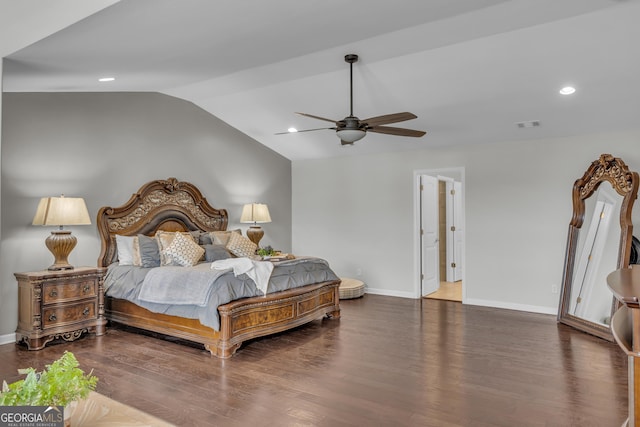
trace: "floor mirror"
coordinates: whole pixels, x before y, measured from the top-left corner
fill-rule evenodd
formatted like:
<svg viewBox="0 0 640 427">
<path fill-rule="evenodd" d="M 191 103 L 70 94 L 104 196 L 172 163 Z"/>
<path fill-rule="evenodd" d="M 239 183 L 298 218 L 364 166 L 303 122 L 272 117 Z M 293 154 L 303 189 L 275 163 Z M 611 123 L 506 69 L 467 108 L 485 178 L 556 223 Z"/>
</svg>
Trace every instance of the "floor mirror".
<svg viewBox="0 0 640 427">
<path fill-rule="evenodd" d="M 613 341 L 613 336 L 609 326 L 611 317 L 617 307 L 617 302 L 607 287 L 606 278 L 609 273 L 617 269 L 629 267 L 633 227 L 631 217 L 632 206 L 637 196 L 639 178 L 638 173 L 630 171 L 622 160 L 609 154 L 603 154 L 592 163 L 581 178 L 575 181 L 572 191 L 573 212 L 569 227 L 568 233 L 560 303 L 558 313 L 558 321 L 588 333 Z"/>
</svg>

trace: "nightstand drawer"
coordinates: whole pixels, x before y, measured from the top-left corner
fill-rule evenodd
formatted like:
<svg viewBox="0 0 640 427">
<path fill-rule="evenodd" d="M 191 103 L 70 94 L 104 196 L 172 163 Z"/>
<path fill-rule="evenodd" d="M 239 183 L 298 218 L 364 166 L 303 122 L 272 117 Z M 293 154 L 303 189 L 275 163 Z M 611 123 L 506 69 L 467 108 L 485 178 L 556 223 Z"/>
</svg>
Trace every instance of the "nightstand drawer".
<svg viewBox="0 0 640 427">
<path fill-rule="evenodd" d="M 43 285 L 43 303 L 46 304 L 68 300 L 75 300 L 79 298 L 91 297 L 97 295 L 97 283 L 95 279 L 88 279 L 84 280 L 71 281 L 65 280 L 46 282 Z"/>
<path fill-rule="evenodd" d="M 97 318 L 96 313 L 96 303 L 93 299 L 88 301 L 66 305 L 55 306 L 46 308 L 43 311 L 42 319 L 43 329 L 50 327 L 62 325 Z"/>
</svg>

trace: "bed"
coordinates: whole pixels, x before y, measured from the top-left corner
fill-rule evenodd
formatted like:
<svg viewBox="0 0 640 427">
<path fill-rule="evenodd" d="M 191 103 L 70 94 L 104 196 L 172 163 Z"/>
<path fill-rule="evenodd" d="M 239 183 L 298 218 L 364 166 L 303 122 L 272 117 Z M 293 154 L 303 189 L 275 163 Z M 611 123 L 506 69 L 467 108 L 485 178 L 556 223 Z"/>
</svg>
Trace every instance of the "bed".
<svg viewBox="0 0 640 427">
<path fill-rule="evenodd" d="M 176 314 L 171 310 L 155 310 L 155 305 L 143 306 L 125 298 L 111 295 L 109 287 L 105 286 L 104 312 L 107 320 L 140 329 L 201 344 L 214 356 L 221 358 L 230 358 L 244 341 L 288 330 L 324 316 L 335 319 L 340 318 L 339 291 L 340 279 L 333 272 L 304 279 L 305 283 L 295 288 L 280 290 L 276 287 L 275 292 L 231 300 L 216 307 L 207 306 L 206 310 L 218 320 L 217 327 L 203 324 L 200 319 Z M 97 223 L 101 244 L 98 266 L 111 268 L 113 272 L 118 265 L 118 250 L 116 241 L 124 236 L 153 236 L 162 232 L 205 233 L 225 231 L 229 222 L 226 210 L 213 208 L 193 184 L 179 181 L 174 177 L 163 180 L 156 180 L 143 185 L 124 205 L 117 207 L 102 207 L 97 214 Z M 302 262 L 292 262 L 274 266 L 274 275 L 278 268 L 297 269 Z M 109 271 L 105 280 L 106 285 L 109 278 Z"/>
</svg>

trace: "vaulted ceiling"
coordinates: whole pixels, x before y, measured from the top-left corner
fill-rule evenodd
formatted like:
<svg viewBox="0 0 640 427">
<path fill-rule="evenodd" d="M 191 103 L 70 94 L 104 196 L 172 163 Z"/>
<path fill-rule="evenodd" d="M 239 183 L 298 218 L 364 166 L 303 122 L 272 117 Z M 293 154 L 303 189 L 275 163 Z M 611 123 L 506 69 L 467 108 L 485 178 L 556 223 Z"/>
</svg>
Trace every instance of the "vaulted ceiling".
<svg viewBox="0 0 640 427">
<path fill-rule="evenodd" d="M 303 2 L 294 0 L 122 0 L 7 56 L 4 61 L 3 90 L 15 92 L 155 91 L 189 100 L 252 138 L 292 160 L 500 142 L 529 140 L 635 129 L 639 128 L 640 95 L 638 41 L 640 37 L 640 0 L 312 0 Z M 332 124 L 293 114 L 298 111 L 339 120 L 349 115 L 349 68 L 343 57 L 351 52 L 361 56 L 354 66 L 354 114 L 361 118 L 406 111 L 417 114 L 417 119 L 391 125 L 428 131 L 422 139 L 370 133 L 351 147 L 343 147 L 331 129 L 275 136 L 291 127 L 302 129 L 328 127 Z M 557 92 L 568 83 L 576 87 L 576 94 L 564 97 Z M 538 121 L 540 126 L 520 128 L 516 123 Z M 100 77 L 116 77 L 112 82 L 97 82 Z"/>
</svg>

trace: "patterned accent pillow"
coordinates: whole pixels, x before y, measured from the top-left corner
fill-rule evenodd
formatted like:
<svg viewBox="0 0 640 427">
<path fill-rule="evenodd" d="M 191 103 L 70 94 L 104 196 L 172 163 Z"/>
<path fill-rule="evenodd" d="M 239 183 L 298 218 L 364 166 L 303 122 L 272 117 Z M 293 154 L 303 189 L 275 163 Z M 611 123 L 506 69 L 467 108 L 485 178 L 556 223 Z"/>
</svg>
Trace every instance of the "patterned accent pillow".
<svg viewBox="0 0 640 427">
<path fill-rule="evenodd" d="M 231 233 L 236 233 L 241 235 L 241 229 L 234 229 L 236 230 L 216 231 L 210 232 L 209 234 L 213 244 L 221 245 L 225 246 L 228 244 Z"/>
<path fill-rule="evenodd" d="M 234 232 L 230 234 L 229 240 L 226 247 L 230 252 L 238 257 L 247 257 L 252 258 L 256 256 L 257 245 L 253 242 L 247 238 L 238 233 Z"/>
<path fill-rule="evenodd" d="M 171 243 L 166 249 L 162 251 L 167 260 L 171 260 L 172 264 L 176 264 L 187 267 L 195 265 L 200 260 L 204 254 L 205 250 L 200 246 L 191 238 L 179 233 L 176 233 L 175 237 Z"/>
<path fill-rule="evenodd" d="M 178 263 L 174 262 L 170 259 L 168 259 L 164 252 L 171 244 L 176 236 L 179 234 L 192 240 L 193 240 L 193 236 L 188 232 L 172 232 L 160 230 L 155 235 L 160 255 L 160 265 L 164 266 L 167 265 L 179 265 Z M 194 242 L 197 244 L 197 241 Z"/>
<path fill-rule="evenodd" d="M 134 235 L 133 240 L 133 265 L 136 266 L 140 266 L 142 265 L 139 244 L 139 237 Z"/>
</svg>

